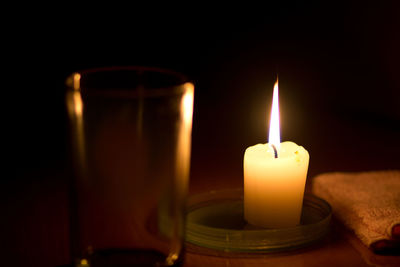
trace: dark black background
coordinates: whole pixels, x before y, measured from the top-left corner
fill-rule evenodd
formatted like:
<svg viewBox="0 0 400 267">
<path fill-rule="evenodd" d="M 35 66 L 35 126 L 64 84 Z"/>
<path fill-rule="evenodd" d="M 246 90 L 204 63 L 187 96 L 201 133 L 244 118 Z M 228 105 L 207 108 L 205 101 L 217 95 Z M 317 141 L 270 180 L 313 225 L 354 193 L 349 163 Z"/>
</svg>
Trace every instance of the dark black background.
<svg viewBox="0 0 400 267">
<path fill-rule="evenodd" d="M 70 3 L 63 6 L 37 6 L 20 8 L 4 26 L 2 55 L 4 68 L 2 84 L 2 119 L 4 171 L 1 180 L 3 203 L 7 207 L 5 224 L 15 224 L 16 220 L 38 216 L 35 212 L 30 212 L 26 200 L 49 191 L 48 181 L 64 181 L 68 146 L 67 138 L 68 126 L 64 100 L 64 80 L 71 72 L 92 67 L 123 65 L 140 65 L 170 68 L 185 73 L 194 81 L 196 88 L 193 132 L 192 179 L 200 181 L 205 174 L 215 177 L 223 173 L 235 176 L 236 181 L 241 179 L 243 153 L 247 146 L 267 142 L 267 117 L 269 113 L 273 84 L 279 74 L 282 140 L 291 140 L 306 147 L 311 156 L 309 176 L 328 171 L 356 171 L 400 168 L 400 66 L 400 8 L 396 1 L 339 1 L 319 3 L 295 1 L 280 1 L 247 5 L 230 3 L 223 6 L 187 4 L 171 6 L 170 3 L 143 8 L 138 6 L 84 6 Z M 39 240 L 37 234 L 25 233 L 8 238 L 21 249 L 7 251 L 15 258 L 25 253 Z M 49 258 L 49 262 L 61 264 L 66 257 L 64 251 Z M 42 249 L 28 259 L 35 259 L 46 253 L 46 241 L 41 241 Z M 20 221 L 17 227 L 26 228 L 30 221 Z M 42 213 L 51 213 L 53 208 L 39 209 Z M 48 234 L 48 229 L 42 229 L 42 233 Z M 60 234 L 55 227 L 54 234 Z"/>
<path fill-rule="evenodd" d="M 282 140 L 292 140 L 312 149 L 308 136 L 316 136 L 328 151 L 335 145 L 335 137 L 349 134 L 335 128 L 334 124 L 324 125 L 326 115 L 342 122 L 352 124 L 354 128 L 372 126 L 398 132 L 400 116 L 398 104 L 400 97 L 399 59 L 399 5 L 394 2 L 355 1 L 319 3 L 289 2 L 271 2 L 255 5 L 198 6 L 194 5 L 176 6 L 169 5 L 143 8 L 138 6 L 114 8 L 93 6 L 87 7 L 73 5 L 47 11 L 23 12 L 15 20 L 18 25 L 4 41 L 11 47 L 3 52 L 4 56 L 10 58 L 11 84 L 2 90 L 12 95 L 4 99 L 6 124 L 4 130 L 9 136 L 5 140 L 7 157 L 14 169 L 23 171 L 64 161 L 66 152 L 66 118 L 64 108 L 64 79 L 73 71 L 92 67 L 122 65 L 144 65 L 170 68 L 183 72 L 192 78 L 196 86 L 194 130 L 194 151 L 217 146 L 237 153 L 253 143 L 266 141 L 268 112 L 272 88 L 276 75 L 280 76 L 281 100 Z M 391 146 L 389 140 L 364 140 L 365 147 L 374 142 L 387 149 Z M 348 146 L 348 150 L 359 149 Z"/>
</svg>

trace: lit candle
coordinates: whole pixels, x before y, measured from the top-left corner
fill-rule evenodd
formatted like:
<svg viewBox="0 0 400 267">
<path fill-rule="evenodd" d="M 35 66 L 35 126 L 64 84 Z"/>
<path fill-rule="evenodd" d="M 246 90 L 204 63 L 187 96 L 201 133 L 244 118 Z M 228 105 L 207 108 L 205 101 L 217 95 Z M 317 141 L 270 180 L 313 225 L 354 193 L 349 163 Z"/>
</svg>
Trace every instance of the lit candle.
<svg viewBox="0 0 400 267">
<path fill-rule="evenodd" d="M 244 213 L 245 219 L 249 224 L 266 228 L 278 228 L 293 227 L 299 224 L 301 215 L 305 185 L 309 162 L 309 154 L 303 147 L 289 141 L 280 143 L 278 92 L 278 80 L 274 87 L 269 134 L 269 143 L 265 144 L 259 144 L 247 148 L 244 155 Z"/>
</svg>

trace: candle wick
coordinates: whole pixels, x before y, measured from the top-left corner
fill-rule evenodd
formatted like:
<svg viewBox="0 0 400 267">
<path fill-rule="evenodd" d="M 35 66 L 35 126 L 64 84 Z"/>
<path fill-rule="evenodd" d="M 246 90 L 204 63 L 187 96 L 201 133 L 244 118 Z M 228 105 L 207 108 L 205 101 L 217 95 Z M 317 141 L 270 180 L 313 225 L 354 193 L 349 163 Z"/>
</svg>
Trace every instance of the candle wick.
<svg viewBox="0 0 400 267">
<path fill-rule="evenodd" d="M 274 157 L 277 158 L 278 158 L 278 155 L 277 150 L 274 144 L 271 144 L 272 147 L 274 151 Z"/>
</svg>

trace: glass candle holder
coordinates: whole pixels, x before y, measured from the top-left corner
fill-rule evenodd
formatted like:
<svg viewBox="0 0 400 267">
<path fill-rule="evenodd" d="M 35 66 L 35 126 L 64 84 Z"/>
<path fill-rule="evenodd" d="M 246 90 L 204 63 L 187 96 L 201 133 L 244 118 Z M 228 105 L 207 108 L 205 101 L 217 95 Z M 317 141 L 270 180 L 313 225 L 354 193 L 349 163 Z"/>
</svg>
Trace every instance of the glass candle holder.
<svg viewBox="0 0 400 267">
<path fill-rule="evenodd" d="M 175 266 L 182 262 L 184 239 L 184 213 L 189 174 L 194 87 L 183 75 L 171 71 L 152 68 L 134 67 L 119 67 L 88 70 L 72 74 L 67 80 L 66 102 L 71 124 L 71 148 L 73 176 L 71 190 L 71 246 L 72 260 L 75 266 Z"/>
</svg>

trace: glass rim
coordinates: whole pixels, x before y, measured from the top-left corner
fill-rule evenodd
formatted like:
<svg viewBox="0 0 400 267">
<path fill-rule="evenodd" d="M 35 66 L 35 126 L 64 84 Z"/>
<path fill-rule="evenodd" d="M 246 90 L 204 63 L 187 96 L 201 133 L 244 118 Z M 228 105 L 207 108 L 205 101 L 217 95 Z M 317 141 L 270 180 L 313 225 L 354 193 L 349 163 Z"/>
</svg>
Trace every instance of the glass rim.
<svg viewBox="0 0 400 267">
<path fill-rule="evenodd" d="M 146 66 L 132 65 L 123 65 L 119 66 L 99 67 L 98 67 L 83 69 L 79 71 L 78 71 L 74 73 L 85 74 L 96 73 L 100 72 L 119 71 L 123 70 L 132 71 L 137 71 L 156 72 L 163 73 L 173 75 L 179 77 L 185 82 L 189 82 L 189 80 L 186 75 L 183 74 L 177 71 L 172 70 L 167 68 L 155 67 Z"/>
<path fill-rule="evenodd" d="M 122 89 L 122 88 L 110 90 L 99 90 L 95 87 L 90 89 L 90 95 L 115 96 L 133 97 L 142 96 L 148 97 L 149 96 L 159 96 L 173 93 L 181 93 L 184 86 L 188 84 L 194 85 L 192 81 L 185 75 L 177 71 L 165 68 L 142 66 L 135 66 L 121 66 L 99 67 L 85 69 L 74 72 L 68 75 L 65 82 L 67 89 L 77 90 L 82 91 L 81 82 L 81 79 L 86 76 L 87 77 L 93 74 L 105 73 L 110 74 L 114 72 L 132 72 L 138 74 L 150 73 L 164 75 L 173 77 L 177 80 L 169 84 L 160 86 L 148 87 L 144 86 L 145 89 L 151 89 L 137 92 L 133 90 L 125 90 L 136 88 L 133 86 L 128 86 Z M 82 90 L 87 91 L 89 90 Z"/>
</svg>

